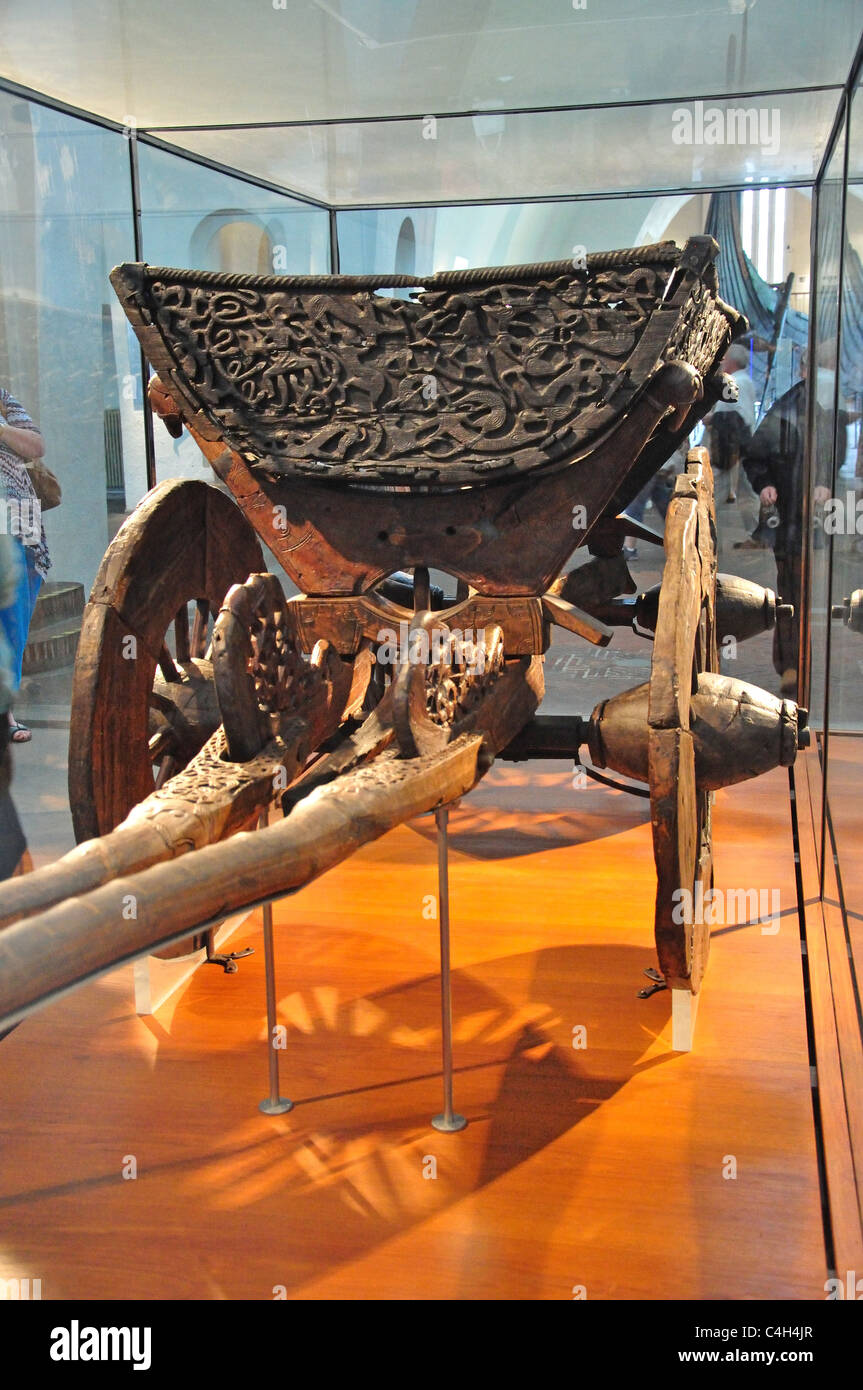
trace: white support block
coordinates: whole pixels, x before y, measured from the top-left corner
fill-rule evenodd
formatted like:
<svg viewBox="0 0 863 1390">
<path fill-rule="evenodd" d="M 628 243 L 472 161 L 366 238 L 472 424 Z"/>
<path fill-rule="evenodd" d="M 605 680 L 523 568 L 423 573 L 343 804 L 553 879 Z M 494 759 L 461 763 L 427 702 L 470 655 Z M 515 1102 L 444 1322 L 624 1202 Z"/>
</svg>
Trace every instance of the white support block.
<svg viewBox="0 0 863 1390">
<path fill-rule="evenodd" d="M 134 962 L 135 1011 L 139 1015 L 153 1015 L 167 1000 L 177 990 L 189 980 L 195 971 L 206 959 L 206 951 L 202 949 L 183 956 L 165 960 L 152 955 L 141 957 Z M 227 919 L 217 930 L 215 936 L 216 951 L 220 951 L 229 938 L 250 914 L 244 911 Z"/>
<path fill-rule="evenodd" d="M 684 989 L 672 989 L 672 1050 L 679 1052 L 687 1052 L 692 1050 L 697 1012 L 700 995 Z"/>
</svg>

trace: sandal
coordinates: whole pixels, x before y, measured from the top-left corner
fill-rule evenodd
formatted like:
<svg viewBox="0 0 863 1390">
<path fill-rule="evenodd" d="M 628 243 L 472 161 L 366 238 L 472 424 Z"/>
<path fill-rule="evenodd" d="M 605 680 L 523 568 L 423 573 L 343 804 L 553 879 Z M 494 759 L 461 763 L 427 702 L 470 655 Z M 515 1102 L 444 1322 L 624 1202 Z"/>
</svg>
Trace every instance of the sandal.
<svg viewBox="0 0 863 1390">
<path fill-rule="evenodd" d="M 15 743 L 22 743 L 31 741 L 32 737 L 32 732 L 27 726 L 16 721 L 10 718 L 9 723 L 9 732 L 10 742 Z"/>
</svg>

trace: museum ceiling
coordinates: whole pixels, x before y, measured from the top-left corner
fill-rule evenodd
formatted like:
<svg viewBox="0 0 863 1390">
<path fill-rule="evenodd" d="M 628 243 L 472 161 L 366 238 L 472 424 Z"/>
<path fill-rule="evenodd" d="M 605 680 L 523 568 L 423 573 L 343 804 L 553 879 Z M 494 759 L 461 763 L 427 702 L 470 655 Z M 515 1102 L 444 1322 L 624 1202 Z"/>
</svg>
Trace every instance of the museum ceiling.
<svg viewBox="0 0 863 1390">
<path fill-rule="evenodd" d="M 0 52 L 0 76 L 120 123 L 157 131 L 166 141 L 322 201 L 342 206 L 544 196 L 757 181 L 808 181 L 816 172 L 860 32 L 857 0 L 801 5 L 798 0 L 425 0 L 152 0 L 40 0 L 5 0 Z M 749 141 L 671 140 L 672 116 L 679 102 L 721 102 L 757 94 L 782 137 Z M 247 129 L 258 123 L 297 122 L 287 129 Z M 383 126 L 362 123 L 388 117 L 417 117 Z M 666 107 L 630 105 L 666 100 Z M 421 123 L 434 114 L 436 129 Z"/>
</svg>

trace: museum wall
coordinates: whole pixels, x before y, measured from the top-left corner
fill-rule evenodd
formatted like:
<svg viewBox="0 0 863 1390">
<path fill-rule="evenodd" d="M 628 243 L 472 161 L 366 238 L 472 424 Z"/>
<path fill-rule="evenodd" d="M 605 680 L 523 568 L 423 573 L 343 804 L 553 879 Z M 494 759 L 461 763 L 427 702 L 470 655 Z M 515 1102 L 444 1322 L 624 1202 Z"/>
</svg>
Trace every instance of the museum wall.
<svg viewBox="0 0 863 1390">
<path fill-rule="evenodd" d="M 646 194 L 641 197 L 484 205 L 340 210 L 337 216 L 341 270 L 345 273 L 383 273 L 397 266 L 399 239 L 406 220 L 410 222 L 415 238 L 415 258 L 410 272 L 420 274 L 467 265 L 514 264 L 569 257 L 576 247 L 584 246 L 588 252 L 671 239 L 682 243 L 691 234 L 703 231 L 710 194 L 693 194 L 658 196 Z"/>
</svg>

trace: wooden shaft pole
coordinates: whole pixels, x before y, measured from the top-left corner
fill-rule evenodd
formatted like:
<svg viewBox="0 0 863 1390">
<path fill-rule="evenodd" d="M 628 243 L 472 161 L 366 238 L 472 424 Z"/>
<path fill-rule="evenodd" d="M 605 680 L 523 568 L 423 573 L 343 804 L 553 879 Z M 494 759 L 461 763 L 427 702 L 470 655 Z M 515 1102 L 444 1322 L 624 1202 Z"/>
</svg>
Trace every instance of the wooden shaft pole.
<svg viewBox="0 0 863 1390">
<path fill-rule="evenodd" d="M 480 758 L 483 736 L 468 733 L 439 753 L 406 761 L 389 754 L 340 778 L 334 785 L 318 789 L 283 820 L 258 832 L 241 832 L 226 843 L 213 845 L 114 881 L 0 931 L 0 1028 L 22 1017 L 37 1004 L 178 937 L 192 928 L 303 885 L 397 824 L 463 795 L 485 770 Z"/>
</svg>

